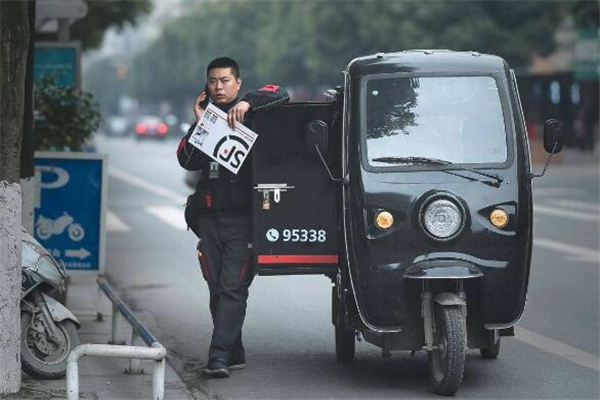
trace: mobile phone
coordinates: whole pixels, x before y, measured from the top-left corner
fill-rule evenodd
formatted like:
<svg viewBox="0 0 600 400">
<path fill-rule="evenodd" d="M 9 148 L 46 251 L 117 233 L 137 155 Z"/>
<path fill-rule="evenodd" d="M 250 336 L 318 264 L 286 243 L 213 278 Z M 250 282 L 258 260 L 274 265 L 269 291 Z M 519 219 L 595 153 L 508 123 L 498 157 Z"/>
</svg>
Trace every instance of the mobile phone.
<svg viewBox="0 0 600 400">
<path fill-rule="evenodd" d="M 206 93 L 206 99 L 199 103 L 199 106 L 204 109 L 207 107 L 210 101 L 210 93 L 208 89 L 208 84 L 206 84 L 204 89 L 204 93 Z"/>
</svg>

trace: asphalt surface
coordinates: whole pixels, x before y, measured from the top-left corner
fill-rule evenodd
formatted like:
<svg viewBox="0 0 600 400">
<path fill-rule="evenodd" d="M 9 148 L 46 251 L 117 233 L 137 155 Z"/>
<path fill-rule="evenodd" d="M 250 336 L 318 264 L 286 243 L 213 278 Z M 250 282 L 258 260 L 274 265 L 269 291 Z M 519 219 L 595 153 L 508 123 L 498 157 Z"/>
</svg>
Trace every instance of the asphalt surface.
<svg viewBox="0 0 600 400">
<path fill-rule="evenodd" d="M 427 357 L 423 352 L 412 357 L 405 351 L 383 359 L 379 349 L 363 341 L 358 343 L 355 362 L 349 365 L 337 365 L 330 313 L 330 281 L 323 276 L 257 277 L 252 285 L 244 334 L 247 351 L 247 369 L 233 372 L 230 379 L 208 380 L 199 373 L 205 362 L 211 334 L 211 322 L 208 310 L 208 292 L 196 260 L 194 235 L 183 228 L 183 204 L 191 190 L 182 183 L 184 174 L 175 158 L 176 140 L 135 142 L 132 138 L 98 138 L 99 151 L 109 155 L 109 205 L 107 248 L 107 274 L 112 282 L 140 318 L 169 350 L 169 362 L 197 398 L 233 399 L 350 399 L 432 398 L 428 377 Z M 457 396 L 461 398 L 557 399 L 570 398 L 578 399 L 599 398 L 599 227 L 600 203 L 598 195 L 598 164 L 566 162 L 577 157 L 564 157 L 563 164 L 551 166 L 547 176 L 534 181 L 535 205 L 535 244 L 527 305 L 516 338 L 504 338 L 498 360 L 483 360 L 475 350 L 468 353 L 465 378 Z"/>
</svg>

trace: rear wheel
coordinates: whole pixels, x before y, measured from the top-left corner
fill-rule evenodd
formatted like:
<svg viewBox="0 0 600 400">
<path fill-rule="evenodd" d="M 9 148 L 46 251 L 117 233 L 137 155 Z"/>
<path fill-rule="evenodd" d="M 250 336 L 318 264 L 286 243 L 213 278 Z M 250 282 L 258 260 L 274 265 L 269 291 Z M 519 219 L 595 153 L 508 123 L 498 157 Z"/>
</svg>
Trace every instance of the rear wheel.
<svg viewBox="0 0 600 400">
<path fill-rule="evenodd" d="M 436 304 L 435 311 L 434 344 L 438 347 L 428 353 L 430 378 L 434 390 L 437 394 L 449 396 L 454 395 L 460 386 L 463 377 L 466 348 L 466 335 L 460 306 L 443 306 Z"/>
<path fill-rule="evenodd" d="M 355 330 L 347 330 L 346 317 L 346 310 L 344 302 L 339 299 L 337 295 L 337 288 L 334 286 L 332 298 L 334 318 L 336 353 L 336 358 L 339 363 L 349 363 L 353 361 L 355 354 Z"/>
<path fill-rule="evenodd" d="M 480 353 L 483 359 L 494 359 L 498 357 L 500 350 L 501 343 L 501 339 L 498 335 L 497 331 L 489 331 L 489 342 L 490 344 L 488 348 L 484 349 L 480 349 Z"/>
</svg>

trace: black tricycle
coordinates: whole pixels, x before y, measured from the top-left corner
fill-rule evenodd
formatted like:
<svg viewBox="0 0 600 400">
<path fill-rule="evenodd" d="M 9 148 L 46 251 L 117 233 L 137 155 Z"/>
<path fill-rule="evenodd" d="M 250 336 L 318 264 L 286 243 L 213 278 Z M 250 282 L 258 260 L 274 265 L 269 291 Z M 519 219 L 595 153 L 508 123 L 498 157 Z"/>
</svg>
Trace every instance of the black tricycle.
<svg viewBox="0 0 600 400">
<path fill-rule="evenodd" d="M 253 129 L 260 135 L 253 153 L 254 195 L 254 261 L 259 275 L 324 274 L 332 279 L 332 321 L 335 327 L 336 360 L 343 363 L 353 361 L 357 336 L 381 348 L 384 356 L 398 350 L 427 351 L 432 389 L 440 395 L 454 395 L 463 380 L 466 349 L 479 349 L 483 358 L 495 358 L 499 354 L 501 336 L 514 336 L 514 327 L 524 312 L 532 252 L 532 179 L 537 176 L 532 172 L 528 137 L 514 72 L 501 57 L 473 52 L 456 52 L 444 50 L 416 50 L 393 53 L 381 53 L 352 60 L 344 72 L 344 86 L 328 92 L 329 101 L 292 103 L 256 116 Z M 544 128 L 544 146 L 550 157 L 562 149 L 563 123 L 555 119 L 546 121 Z"/>
</svg>

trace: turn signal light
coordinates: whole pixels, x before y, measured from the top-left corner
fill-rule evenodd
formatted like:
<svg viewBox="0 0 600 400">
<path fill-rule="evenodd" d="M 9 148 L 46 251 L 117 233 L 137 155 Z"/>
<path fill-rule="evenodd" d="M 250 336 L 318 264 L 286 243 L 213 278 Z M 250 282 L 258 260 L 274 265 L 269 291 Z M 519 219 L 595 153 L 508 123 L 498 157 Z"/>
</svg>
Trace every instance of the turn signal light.
<svg viewBox="0 0 600 400">
<path fill-rule="evenodd" d="M 490 221 L 494 226 L 498 228 L 502 228 L 506 226 L 508 222 L 508 214 L 503 210 L 499 209 L 495 209 L 490 215 Z"/>
<path fill-rule="evenodd" d="M 394 220 L 392 215 L 390 212 L 386 211 L 380 211 L 376 216 L 375 220 L 377 227 L 383 230 L 389 229 L 393 224 Z"/>
</svg>

